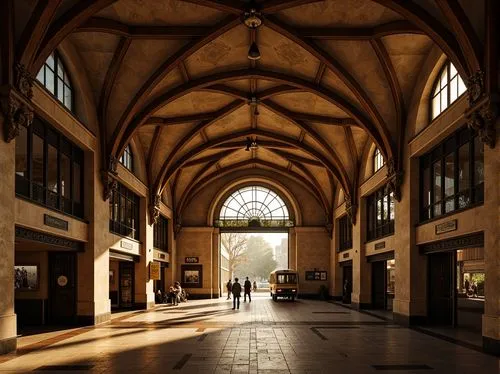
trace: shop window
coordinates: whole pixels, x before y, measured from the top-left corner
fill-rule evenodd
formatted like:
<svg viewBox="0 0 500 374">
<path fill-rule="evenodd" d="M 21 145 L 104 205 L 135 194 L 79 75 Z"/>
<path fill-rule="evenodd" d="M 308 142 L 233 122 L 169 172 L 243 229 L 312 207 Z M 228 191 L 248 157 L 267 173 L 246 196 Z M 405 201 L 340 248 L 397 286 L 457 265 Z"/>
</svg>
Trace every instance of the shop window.
<svg viewBox="0 0 500 374">
<path fill-rule="evenodd" d="M 452 63 L 448 61 L 442 69 L 434 85 L 431 102 L 431 106 L 430 110 L 431 114 L 431 120 L 435 119 L 440 114 L 445 110 L 466 91 L 466 87 L 462 79 L 459 75 L 456 69 Z"/>
<path fill-rule="evenodd" d="M 59 54 L 55 52 L 50 55 L 37 75 L 37 80 L 44 85 L 45 88 L 60 102 L 69 110 L 73 112 L 73 90 L 70 78 L 64 66 L 64 64 Z"/>
<path fill-rule="evenodd" d="M 132 172 L 133 172 L 133 155 L 131 150 L 130 145 L 127 145 L 122 155 L 119 160 L 120 163 L 126 168 Z"/>
<path fill-rule="evenodd" d="M 110 210 L 110 217 L 109 228 L 110 232 L 120 235 L 129 237 L 138 240 L 139 238 L 139 197 L 121 184 L 119 182 L 117 188 L 112 190 L 109 204 Z"/>
<path fill-rule="evenodd" d="M 373 170 L 374 174 L 376 172 L 384 166 L 385 162 L 385 161 L 379 149 L 380 148 L 376 148 L 373 157 Z"/>
<path fill-rule="evenodd" d="M 394 233 L 395 208 L 394 203 L 394 198 L 393 193 L 388 191 L 387 188 L 383 187 L 371 195 L 367 197 L 367 240 L 373 240 Z"/>
<path fill-rule="evenodd" d="M 16 185 L 16 194 L 67 214 L 82 218 L 83 214 L 82 190 L 83 172 L 83 151 L 74 145 L 68 140 L 39 119 L 35 118 L 30 128 L 20 127 L 20 133 L 16 140 L 16 169 L 15 173 Z"/>
<path fill-rule="evenodd" d="M 153 247 L 164 251 L 168 251 L 168 219 L 160 215 L 157 222 L 154 226 L 154 232 L 153 243 Z"/>
<path fill-rule="evenodd" d="M 348 216 L 345 215 L 339 219 L 338 222 L 339 247 L 338 248 L 339 251 L 343 251 L 352 248 L 352 224 Z"/>
<path fill-rule="evenodd" d="M 477 136 L 467 127 L 455 133 L 440 144 L 427 154 L 420 158 L 420 219 L 423 221 L 449 213 L 459 209 L 464 209 L 473 204 L 483 202 L 484 196 L 484 163 L 483 158 L 484 148 L 482 143 Z"/>
</svg>

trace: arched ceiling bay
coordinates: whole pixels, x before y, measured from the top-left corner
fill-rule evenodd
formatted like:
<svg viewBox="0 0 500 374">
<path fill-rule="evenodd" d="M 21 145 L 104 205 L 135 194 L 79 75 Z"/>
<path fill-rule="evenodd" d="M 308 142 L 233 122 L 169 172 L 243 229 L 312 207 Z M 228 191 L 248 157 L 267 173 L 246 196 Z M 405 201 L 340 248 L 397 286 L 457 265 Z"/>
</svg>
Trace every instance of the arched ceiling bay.
<svg viewBox="0 0 500 374">
<path fill-rule="evenodd" d="M 462 72 L 475 65 L 473 59 L 468 62 L 457 47 L 459 41 L 450 38 L 449 26 L 440 25 L 436 18 L 411 1 L 405 3 L 386 0 L 318 0 L 222 1 L 200 0 L 96 0 L 86 7 L 76 2 L 66 1 L 54 15 L 54 24 L 50 27 L 33 65 L 37 66 L 50 49 L 63 40 L 73 43 L 90 82 L 108 153 L 117 158 L 133 136 L 140 142 L 147 164 L 149 184 L 153 194 L 170 187 L 174 202 L 183 206 L 202 185 L 224 173 L 247 168 L 273 169 L 278 173 L 288 173 L 312 192 L 328 212 L 332 210 L 335 188 L 342 188 L 352 196 L 355 192 L 361 160 L 367 142 L 375 142 L 386 158 L 397 159 L 410 98 L 423 61 L 435 43 L 448 54 Z M 262 26 L 250 30 L 243 21 L 251 6 L 261 12 Z M 260 60 L 248 60 L 247 55 L 251 42 L 257 43 L 261 56 Z"/>
</svg>

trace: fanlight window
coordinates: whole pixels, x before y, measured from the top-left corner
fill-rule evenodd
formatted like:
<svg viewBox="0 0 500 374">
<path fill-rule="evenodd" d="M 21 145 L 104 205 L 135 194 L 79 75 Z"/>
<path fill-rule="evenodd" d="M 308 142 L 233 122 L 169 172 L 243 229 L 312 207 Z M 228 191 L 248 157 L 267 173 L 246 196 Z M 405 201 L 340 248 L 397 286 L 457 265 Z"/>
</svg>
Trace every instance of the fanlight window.
<svg viewBox="0 0 500 374">
<path fill-rule="evenodd" d="M 380 148 L 376 148 L 374 153 L 373 160 L 373 169 L 374 173 L 384 166 L 385 162 L 385 161 L 379 149 Z"/>
<path fill-rule="evenodd" d="M 466 87 L 462 79 L 454 66 L 451 62 L 447 62 L 434 85 L 434 88 L 432 96 L 431 113 L 431 119 L 433 120 L 454 102 L 459 97 L 466 91 Z"/>
<path fill-rule="evenodd" d="M 71 111 L 73 110 L 73 90 L 69 76 L 60 57 L 57 53 L 52 53 L 47 59 L 37 76 L 37 80 L 42 83 L 49 92 L 57 98 L 65 107 Z"/>
<path fill-rule="evenodd" d="M 267 188 L 260 186 L 248 186 L 240 189 L 233 193 L 224 203 L 221 210 L 219 219 L 216 223 L 220 226 L 283 226 L 288 227 L 293 225 L 289 219 L 289 212 L 283 200 L 274 192 Z"/>
<path fill-rule="evenodd" d="M 133 155 L 131 150 L 130 145 L 127 145 L 122 155 L 119 160 L 119 161 L 124 167 L 133 172 Z"/>
</svg>

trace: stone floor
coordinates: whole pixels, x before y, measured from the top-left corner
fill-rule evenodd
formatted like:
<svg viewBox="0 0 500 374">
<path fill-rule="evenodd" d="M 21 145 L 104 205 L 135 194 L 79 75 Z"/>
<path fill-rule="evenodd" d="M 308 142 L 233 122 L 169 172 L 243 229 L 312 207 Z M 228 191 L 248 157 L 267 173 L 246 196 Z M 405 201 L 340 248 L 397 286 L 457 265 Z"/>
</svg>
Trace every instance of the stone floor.
<svg viewBox="0 0 500 374">
<path fill-rule="evenodd" d="M 0 356 L 0 372 L 22 373 L 35 371 L 61 373 L 300 373 L 430 373 L 499 374 L 499 362 L 497 358 L 412 330 L 397 326 L 389 322 L 326 302 L 299 300 L 295 302 L 284 301 L 275 303 L 265 294 L 257 294 L 251 303 L 242 303 L 240 310 L 233 311 L 231 302 L 224 300 L 189 301 L 177 307 L 162 306 L 148 312 L 114 314 L 113 322 L 95 327 L 55 331 L 20 337 L 18 353 Z"/>
</svg>

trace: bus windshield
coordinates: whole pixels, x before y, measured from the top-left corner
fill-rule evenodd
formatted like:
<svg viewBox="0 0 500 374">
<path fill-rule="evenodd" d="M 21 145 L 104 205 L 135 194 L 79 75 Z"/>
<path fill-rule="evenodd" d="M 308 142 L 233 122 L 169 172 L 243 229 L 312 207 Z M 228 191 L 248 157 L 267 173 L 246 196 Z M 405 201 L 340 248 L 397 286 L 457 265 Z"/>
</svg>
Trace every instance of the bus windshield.
<svg viewBox="0 0 500 374">
<path fill-rule="evenodd" d="M 297 278 L 296 274 L 277 274 L 277 283 L 280 284 L 296 284 L 297 282 Z"/>
</svg>

